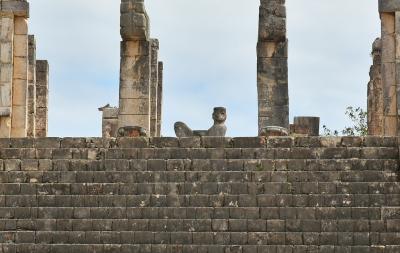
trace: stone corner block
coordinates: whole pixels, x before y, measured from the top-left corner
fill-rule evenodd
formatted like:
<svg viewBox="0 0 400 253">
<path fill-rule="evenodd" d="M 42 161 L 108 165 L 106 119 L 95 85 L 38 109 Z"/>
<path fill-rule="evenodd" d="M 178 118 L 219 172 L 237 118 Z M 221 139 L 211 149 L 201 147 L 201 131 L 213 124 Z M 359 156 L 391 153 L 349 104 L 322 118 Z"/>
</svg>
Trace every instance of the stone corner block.
<svg viewBox="0 0 400 253">
<path fill-rule="evenodd" d="M 2 1 L 1 10 L 3 12 L 11 12 L 16 16 L 22 17 L 29 18 L 29 4 L 27 1 L 23 0 L 5 0 L 7 1 Z"/>
<path fill-rule="evenodd" d="M 379 12 L 393 12 L 400 11 L 400 0 L 379 0 Z"/>
</svg>

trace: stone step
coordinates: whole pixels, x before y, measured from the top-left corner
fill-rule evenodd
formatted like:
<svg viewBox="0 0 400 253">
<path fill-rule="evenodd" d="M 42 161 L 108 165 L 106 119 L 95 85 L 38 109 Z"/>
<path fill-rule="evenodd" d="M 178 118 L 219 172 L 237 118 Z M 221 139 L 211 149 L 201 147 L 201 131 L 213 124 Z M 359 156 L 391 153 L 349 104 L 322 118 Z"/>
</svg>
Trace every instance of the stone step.
<svg viewBox="0 0 400 253">
<path fill-rule="evenodd" d="M 379 245 L 366 246 L 357 245 L 359 246 L 349 245 L 344 246 L 340 245 L 253 245 L 183 245 L 169 244 L 119 244 L 13 244 L 0 244 L 0 250 L 5 253 L 66 253 L 154 253 L 258 253 L 278 253 L 282 252 L 295 253 L 311 252 L 338 253 L 396 253 L 400 252 L 400 246 L 394 245 L 381 246 Z"/>
<path fill-rule="evenodd" d="M 93 149 L 81 148 L 36 149 L 34 148 L 4 148 L 0 149 L 0 159 L 59 159 L 90 160 L 95 161 L 109 159 L 309 159 L 311 160 L 322 159 L 396 159 L 399 155 L 399 147 L 346 147 L 324 148 L 301 148 L 295 147 L 293 148 L 140 148 Z"/>
<path fill-rule="evenodd" d="M 398 172 L 390 171 L 363 170 L 365 171 L 251 171 L 198 171 L 194 172 L 190 171 L 140 171 L 136 172 L 128 171 L 109 172 L 105 171 L 65 171 L 61 172 L 47 171 L 0 171 L 0 183 L 104 183 L 124 183 L 128 184 L 139 183 L 188 183 L 201 182 L 205 183 L 220 182 L 233 182 L 238 183 L 255 182 L 262 183 L 273 182 L 278 183 L 323 182 L 359 182 L 399 182 Z"/>
<path fill-rule="evenodd" d="M 373 220 L 378 219 L 384 220 L 393 219 L 400 219 L 400 207 L 318 207 L 249 207 L 91 207 L 89 208 L 83 206 L 79 207 L 0 207 L 1 219 L 50 219 L 90 219 L 163 219 L 167 218 L 172 219 L 253 219 L 294 219 L 306 217 L 320 217 L 326 219 L 369 219 Z"/>
<path fill-rule="evenodd" d="M 113 148 L 117 147 L 122 148 L 147 148 L 151 147 L 162 148 L 209 148 L 213 147 L 242 148 L 256 148 L 267 147 L 271 148 L 282 147 L 288 148 L 289 147 L 323 147 L 327 148 L 338 147 L 398 147 L 398 137 L 390 137 L 367 136 L 365 137 L 272 137 L 268 138 L 260 137 L 238 137 L 234 138 L 226 137 L 208 137 L 176 138 L 167 137 L 155 138 L 83 138 L 33 138 L 35 139 L 23 138 L 0 139 L 0 148 L 51 148 L 55 149 L 60 148 Z"/>
<path fill-rule="evenodd" d="M 341 182 L 337 181 L 331 182 L 257 182 L 199 182 L 165 183 L 161 182 L 155 183 L 6 183 L 0 184 L 0 195 L 36 195 L 40 196 L 47 195 L 125 195 L 152 194 L 164 195 L 201 194 L 248 194 L 252 195 L 259 194 L 292 194 L 296 195 L 303 194 L 369 194 L 373 195 L 388 194 L 400 194 L 400 182 Z"/>
<path fill-rule="evenodd" d="M 7 171 L 97 171 L 124 172 L 131 171 L 135 172 L 140 171 L 362 171 L 367 170 L 384 171 L 389 170 L 398 172 L 399 166 L 398 158 L 395 159 L 344 159 L 340 160 L 324 159 L 313 160 L 307 159 L 281 159 L 277 160 L 271 159 L 146 159 L 119 159 L 95 160 L 73 159 L 22 159 L 10 159 L 0 161 L 0 170 Z"/>
<path fill-rule="evenodd" d="M 161 244 L 198 245 L 283 245 L 311 245 L 318 246 L 322 245 L 343 246 L 354 246 L 358 245 L 362 246 L 377 245 L 397 245 L 400 238 L 400 234 L 383 232 L 379 233 L 359 232 L 355 233 L 337 232 L 247 232 L 160 232 L 152 232 L 142 231 L 138 232 L 126 231 L 91 232 L 79 231 L 53 231 L 45 232 L 23 231 L 15 231 L 0 232 L 0 243 L 22 243 L 39 244 L 43 243 L 48 244 L 129 244 L 134 242 L 136 244 Z M 304 226 L 303 231 L 312 230 Z"/>
<path fill-rule="evenodd" d="M 7 207 L 73 207 L 77 206 L 92 207 L 142 207 L 146 206 L 153 207 L 311 207 L 315 206 L 322 207 L 371 207 L 394 206 L 400 206 L 400 194 L 392 194 L 388 195 L 380 194 L 312 194 L 313 195 L 305 194 L 301 195 L 283 194 L 276 195 L 264 194 L 251 195 L 245 194 L 237 195 L 225 194 L 207 194 L 171 195 L 109 195 L 100 194 L 96 195 L 47 195 L 43 196 L 29 195 L 8 195 L 0 199 L 0 205 Z"/>
<path fill-rule="evenodd" d="M 72 219 L 20 219 L 16 220 L 12 219 L 0 219 L 0 231 L 7 232 L 25 232 L 30 231 L 33 233 L 50 233 L 53 231 L 64 232 L 68 231 L 91 232 L 108 232 L 112 231 L 119 232 L 125 231 L 138 232 L 144 232 L 148 231 L 153 232 L 339 232 L 352 233 L 369 232 L 373 233 L 400 232 L 400 219 L 389 220 L 373 219 L 368 220 L 356 218 L 352 219 L 330 219 L 312 218 L 312 214 L 307 217 L 300 217 L 296 219 L 232 219 L 80 219 L 76 218 Z"/>
</svg>

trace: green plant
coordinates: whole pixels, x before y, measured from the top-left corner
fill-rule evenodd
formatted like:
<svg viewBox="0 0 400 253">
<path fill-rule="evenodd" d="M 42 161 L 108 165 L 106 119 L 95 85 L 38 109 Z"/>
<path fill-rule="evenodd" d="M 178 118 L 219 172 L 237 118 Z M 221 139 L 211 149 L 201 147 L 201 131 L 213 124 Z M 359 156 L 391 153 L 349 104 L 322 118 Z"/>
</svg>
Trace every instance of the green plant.
<svg viewBox="0 0 400 253">
<path fill-rule="evenodd" d="M 346 108 L 346 110 L 345 115 L 349 118 L 353 125 L 349 127 L 346 127 L 342 130 L 341 131 L 329 129 L 326 125 L 323 125 L 323 129 L 325 137 L 326 136 L 338 136 L 340 132 L 343 136 L 366 136 L 368 133 L 368 115 L 366 111 L 360 107 L 355 108 L 350 106 Z"/>
</svg>

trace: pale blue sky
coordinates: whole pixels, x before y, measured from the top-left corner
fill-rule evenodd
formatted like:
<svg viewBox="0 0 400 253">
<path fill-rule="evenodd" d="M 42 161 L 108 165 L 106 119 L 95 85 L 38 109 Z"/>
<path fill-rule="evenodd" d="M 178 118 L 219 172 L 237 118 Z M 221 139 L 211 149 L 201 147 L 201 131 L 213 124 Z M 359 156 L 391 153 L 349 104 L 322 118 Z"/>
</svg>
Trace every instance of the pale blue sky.
<svg viewBox="0 0 400 253">
<path fill-rule="evenodd" d="M 183 120 L 196 129 L 207 128 L 212 124 L 211 115 L 213 106 L 224 106 L 228 108 L 228 136 L 255 136 L 257 132 L 256 54 L 258 12 L 259 0 L 146 0 L 147 9 L 151 19 L 151 36 L 160 39 L 160 54 L 164 64 L 164 101 L 163 136 L 173 136 L 173 122 Z M 31 0 L 30 32 L 36 35 L 38 58 L 50 60 L 50 106 L 49 135 L 54 136 L 99 136 L 101 132 L 101 116 L 97 108 L 109 103 L 117 106 L 119 71 L 119 0 Z M 379 36 L 379 19 L 376 1 L 356 0 L 287 0 L 289 49 L 289 81 L 291 118 L 302 115 L 321 116 L 322 123 L 334 128 L 341 128 L 347 124 L 343 111 L 349 105 L 365 107 L 369 67 L 371 63 L 370 53 L 373 40 Z"/>
</svg>

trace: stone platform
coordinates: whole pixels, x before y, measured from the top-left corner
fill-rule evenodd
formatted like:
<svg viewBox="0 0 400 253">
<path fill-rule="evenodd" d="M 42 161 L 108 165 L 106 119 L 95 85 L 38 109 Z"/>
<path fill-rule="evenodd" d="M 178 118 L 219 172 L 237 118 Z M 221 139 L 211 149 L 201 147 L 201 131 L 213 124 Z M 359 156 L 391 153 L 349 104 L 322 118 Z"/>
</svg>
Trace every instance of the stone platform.
<svg viewBox="0 0 400 253">
<path fill-rule="evenodd" d="M 323 252 L 328 253 L 400 253 L 400 198 L 399 167 L 399 139 L 378 137 L 355 138 L 296 138 L 282 137 L 266 139 L 260 138 L 205 138 L 104 139 L 86 138 L 0 139 L 0 252 L 75 253 L 86 252 L 153 253 L 283 253 Z"/>
</svg>

